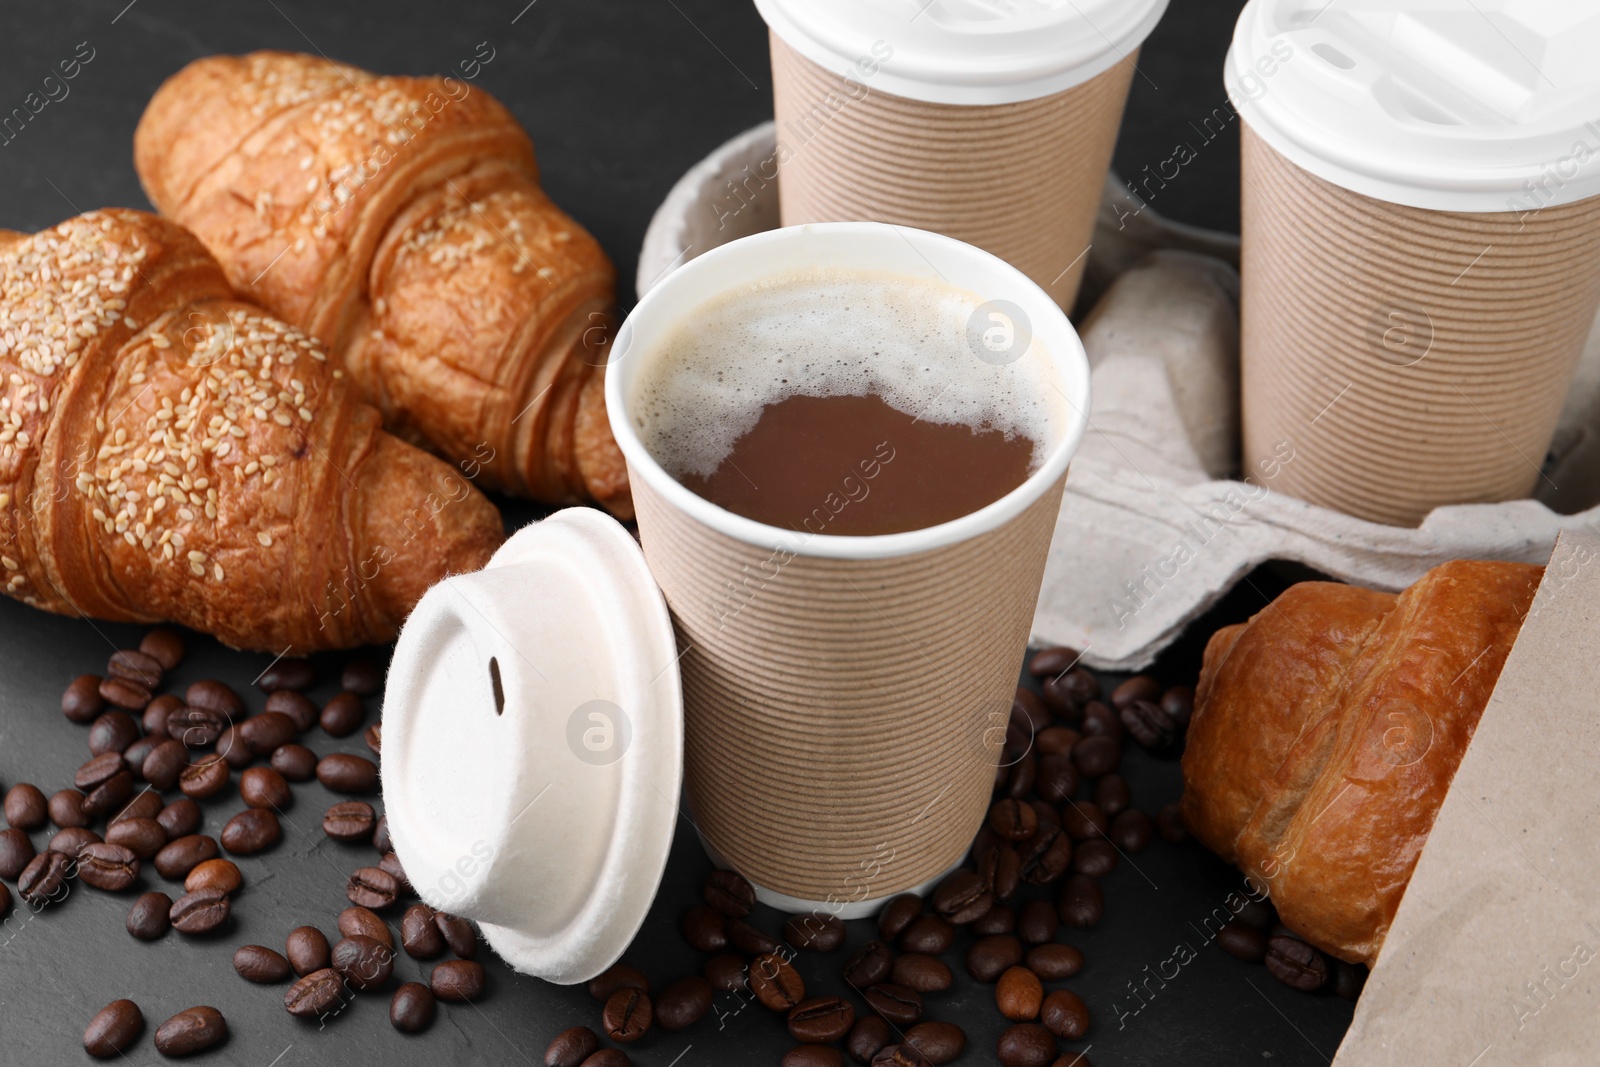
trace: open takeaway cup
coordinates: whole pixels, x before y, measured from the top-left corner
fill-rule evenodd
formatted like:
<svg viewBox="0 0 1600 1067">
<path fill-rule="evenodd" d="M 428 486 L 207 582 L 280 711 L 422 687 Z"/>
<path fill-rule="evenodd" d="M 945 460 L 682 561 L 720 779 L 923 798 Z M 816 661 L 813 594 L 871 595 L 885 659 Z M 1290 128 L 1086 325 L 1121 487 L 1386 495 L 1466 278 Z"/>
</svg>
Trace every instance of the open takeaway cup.
<svg viewBox="0 0 1600 1067">
<path fill-rule="evenodd" d="M 1415 527 L 1438 505 L 1522 499 L 1534 488 L 1600 297 L 1600 65 L 1600 9 L 1566 0 L 1430 0 L 1400 4 L 1314 0 L 1252 0 L 1241 14 L 1225 70 L 1228 93 L 1242 119 L 1242 392 L 1245 471 L 1275 467 L 1274 487 L 1309 502 L 1382 523 Z"/>
<path fill-rule="evenodd" d="M 1024 4 L 983 0 L 755 0 L 770 31 L 782 224 L 870 220 L 928 229 L 972 243 L 1014 264 L 1070 311 L 1079 286 L 1139 47 L 1165 12 L 1166 0 L 1030 0 Z"/>
<path fill-rule="evenodd" d="M 962 861 L 986 811 L 1070 458 L 1083 434 L 1089 402 L 1089 368 L 1076 332 L 1047 292 L 994 255 L 939 234 L 873 223 L 839 223 L 781 229 L 738 240 L 688 262 L 647 293 L 618 333 L 605 386 L 612 428 L 629 464 L 644 556 L 670 610 L 679 645 L 684 713 L 684 772 L 691 817 L 711 855 L 747 877 L 765 902 L 790 911 L 826 910 L 846 918 L 867 914 L 896 893 L 925 889 Z M 767 526 L 718 507 L 673 480 L 640 437 L 635 383 L 668 341 L 704 304 L 771 278 L 830 270 L 875 272 L 943 282 L 972 301 L 962 340 L 986 364 L 1028 358 L 1049 377 L 1051 433 L 1044 459 L 1021 485 L 992 504 L 949 522 L 900 534 L 844 536 Z M 1013 349 L 995 345 L 997 321 Z M 774 358 L 778 352 L 753 350 L 750 359 Z"/>
</svg>

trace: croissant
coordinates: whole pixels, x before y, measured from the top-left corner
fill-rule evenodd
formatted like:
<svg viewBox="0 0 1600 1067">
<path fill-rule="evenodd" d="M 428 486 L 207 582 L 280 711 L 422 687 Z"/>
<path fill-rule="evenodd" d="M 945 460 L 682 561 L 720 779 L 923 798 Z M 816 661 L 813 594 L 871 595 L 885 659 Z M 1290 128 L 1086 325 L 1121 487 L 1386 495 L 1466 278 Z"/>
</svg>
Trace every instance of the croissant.
<svg viewBox="0 0 1600 1067">
<path fill-rule="evenodd" d="M 170 78 L 151 99 L 135 135 L 135 164 L 152 204 L 199 235 L 239 291 L 331 347 L 393 431 L 444 456 L 482 467 L 477 483 L 555 504 L 593 500 L 626 517 L 631 515 L 626 468 L 605 416 L 603 368 L 613 324 L 614 270 L 595 240 L 542 193 L 532 143 L 507 108 L 458 78 L 381 77 L 318 57 L 279 51 L 199 59 Z"/>
<path fill-rule="evenodd" d="M 1245 872 L 1256 890 L 1269 892 L 1283 922 L 1312 944 L 1351 963 L 1375 961 L 1433 822 L 1535 594 L 1543 568 L 1524 564 L 1457 560 L 1434 568 L 1398 596 L 1321 581 L 1296 584 L 1246 623 L 1220 629 L 1207 643 L 1183 762 L 1185 790 L 1180 806 L 1185 824 L 1197 839 Z"/>
<path fill-rule="evenodd" d="M 382 431 L 380 417 L 308 336 L 234 296 L 219 265 L 196 239 L 174 223 L 143 212 L 113 209 L 84 214 L 35 235 L 0 232 L 0 551 L 5 593 L 39 608 L 117 621 L 173 621 L 214 634 L 233 646 L 295 652 L 389 640 L 425 588 L 451 570 L 478 569 L 503 538 L 495 507 L 447 464 Z"/>
</svg>

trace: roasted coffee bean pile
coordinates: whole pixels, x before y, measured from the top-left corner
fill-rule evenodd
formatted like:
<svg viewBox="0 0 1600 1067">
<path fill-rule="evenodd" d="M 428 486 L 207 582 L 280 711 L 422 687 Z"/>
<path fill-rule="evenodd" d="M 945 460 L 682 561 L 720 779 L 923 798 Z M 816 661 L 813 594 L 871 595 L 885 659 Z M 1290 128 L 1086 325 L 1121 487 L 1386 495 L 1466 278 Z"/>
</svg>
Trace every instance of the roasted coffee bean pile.
<svg viewBox="0 0 1600 1067">
<path fill-rule="evenodd" d="M 1175 844 L 1187 839 L 1175 804 L 1152 813 L 1139 809 L 1119 768 L 1125 746 L 1134 743 L 1165 759 L 1178 757 L 1193 708 L 1194 690 L 1136 675 L 1107 692 L 1073 649 L 1051 648 L 1033 654 L 1028 665 L 1041 690 L 1019 687 L 1013 704 L 988 819 L 973 842 L 970 865 L 948 875 L 926 899 L 907 893 L 888 902 L 878 917 L 877 936 L 844 959 L 836 988 L 809 990 L 792 963 L 799 952 L 835 953 L 846 943 L 845 923 L 830 913 L 791 916 L 775 936 L 752 924 L 755 890 L 734 870 L 713 870 L 703 888 L 704 904 L 691 907 L 679 922 L 682 939 L 707 957 L 700 975 L 680 979 L 654 994 L 644 971 L 621 962 L 588 984 L 599 1008 L 598 1030 L 576 1025 L 556 1035 L 545 1053 L 545 1067 L 622 1067 L 631 1061 L 621 1048 L 601 1048 L 603 1037 L 620 1046 L 635 1043 L 654 1027 L 675 1031 L 691 1026 L 732 998 L 761 1005 L 781 1017 L 796 1045 L 782 1058 L 782 1067 L 841 1067 L 847 1060 L 876 1067 L 928 1067 L 966 1058 L 1011 1067 L 1090 1067 L 1088 1056 L 1065 1045 L 1086 1043 L 1093 1025 L 1092 1009 L 1077 992 L 1064 987 L 1086 965 L 1082 951 L 1057 939 L 1062 931 L 1098 926 L 1107 908 L 1100 880 L 1158 837 Z M 1269 904 L 1252 901 L 1216 939 L 1229 954 L 1260 963 L 1296 989 L 1331 989 L 1353 998 L 1365 971 L 1326 958 L 1276 923 Z M 1009 1023 L 993 1050 L 971 1049 L 961 1024 L 935 1018 L 938 997 L 955 983 L 949 956 L 956 956 L 972 980 L 993 986 L 994 1009 Z"/>
<path fill-rule="evenodd" d="M 313 727 L 340 738 L 360 730 L 366 717 L 365 699 L 382 689 L 381 667 L 354 659 L 342 670 L 341 691 L 319 710 L 303 692 L 317 682 L 311 662 L 281 657 L 255 683 L 266 696 L 265 709 L 251 715 L 238 691 L 215 679 L 196 680 L 180 694 L 160 691 L 186 654 L 181 635 L 162 627 L 148 633 L 137 648 L 114 652 L 104 674 L 76 678 L 61 696 L 62 713 L 87 728 L 88 758 L 67 787 L 48 797 L 35 784 L 17 783 L 3 798 L 8 828 L 0 833 L 0 879 L 14 879 L 21 904 L 37 910 L 64 902 L 75 881 L 109 894 L 139 890 L 125 921 L 130 936 L 149 942 L 176 932 L 196 937 L 225 929 L 246 879 L 234 859 L 269 852 L 283 837 L 280 816 L 294 801 L 292 784 L 316 779 L 331 791 L 356 797 L 378 792 L 378 766 L 366 757 L 337 752 L 321 758 L 299 741 Z M 246 945 L 234 954 L 235 970 L 247 981 L 266 984 L 292 982 L 283 999 L 289 1014 L 326 1021 L 339 1014 L 354 993 L 381 990 L 390 982 L 397 956 L 392 932 L 378 912 L 403 906 L 412 889 L 389 845 L 386 824 L 368 801 L 352 799 L 335 804 L 322 819 L 328 837 L 376 848 L 377 863 L 354 870 L 343 888 L 350 905 L 337 920 L 341 939 L 332 945 L 314 926 L 290 931 L 282 953 L 266 946 Z M 435 1000 L 470 1001 L 483 995 L 486 975 L 475 960 L 476 932 L 469 922 L 413 902 L 404 914 L 401 948 L 418 960 L 436 959 L 448 949 L 458 958 L 434 964 L 428 983 L 404 982 L 393 993 L 389 1016 L 396 1029 L 409 1034 L 426 1028 L 435 1016 Z M 154 1030 L 153 1043 L 165 1056 L 187 1055 L 213 1046 L 227 1038 L 227 1022 L 215 1007 L 197 1006 L 180 1011 Z M 82 1043 L 93 1056 L 112 1057 L 129 1048 L 145 1029 L 143 1012 L 124 998 L 107 1005 L 87 1024 Z M 214 836 L 204 833 L 202 802 L 225 797 L 235 788 L 242 805 Z M 40 852 L 29 835 L 52 824 L 58 829 Z M 174 885 L 167 891 L 147 887 L 149 869 Z M 0 915 L 11 909 L 11 891 L 0 881 Z M 380 734 L 375 724 L 366 733 L 367 746 L 378 755 Z"/>
</svg>

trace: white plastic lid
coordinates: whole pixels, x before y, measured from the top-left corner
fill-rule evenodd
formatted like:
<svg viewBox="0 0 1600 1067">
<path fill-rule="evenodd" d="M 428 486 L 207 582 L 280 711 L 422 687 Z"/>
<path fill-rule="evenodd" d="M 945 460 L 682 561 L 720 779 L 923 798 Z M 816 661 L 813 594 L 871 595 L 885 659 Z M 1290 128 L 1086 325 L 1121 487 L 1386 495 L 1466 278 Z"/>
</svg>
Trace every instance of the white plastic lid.
<svg viewBox="0 0 1600 1067">
<path fill-rule="evenodd" d="M 1389 202 L 1431 209 L 1475 212 L 1526 211 L 1585 199 L 1600 192 L 1600 5 L 1583 0 L 1250 0 L 1239 19 L 1225 69 L 1227 92 L 1237 110 L 1270 146 L 1301 168 L 1350 190 Z"/>
<path fill-rule="evenodd" d="M 1037 98 L 1068 89 L 1111 67 L 1137 49 L 1163 15 L 1168 0 L 756 0 L 756 7 L 771 29 L 793 49 L 826 69 L 873 89 L 926 102 L 968 105 L 994 105 Z"/>
<path fill-rule="evenodd" d="M 571 508 L 518 531 L 479 572 L 448 577 L 426 592 L 400 634 L 391 665 L 383 711 L 383 796 L 393 845 L 413 885 L 428 905 L 477 920 L 490 946 L 517 970 L 563 984 L 586 981 L 619 959 L 647 915 L 667 862 L 676 823 L 682 772 L 682 707 L 675 644 L 667 608 L 635 541 L 618 522 L 592 508 Z"/>
</svg>

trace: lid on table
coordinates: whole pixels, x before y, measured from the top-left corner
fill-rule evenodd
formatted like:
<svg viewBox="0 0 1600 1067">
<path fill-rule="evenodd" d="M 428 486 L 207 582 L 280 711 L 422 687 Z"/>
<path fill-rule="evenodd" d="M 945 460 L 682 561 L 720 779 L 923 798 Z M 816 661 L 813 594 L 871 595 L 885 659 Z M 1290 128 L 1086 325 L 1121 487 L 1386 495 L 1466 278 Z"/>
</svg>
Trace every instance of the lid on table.
<svg viewBox="0 0 1600 1067">
<path fill-rule="evenodd" d="M 516 532 L 481 571 L 448 577 L 427 591 L 402 630 L 391 665 L 383 711 L 383 797 L 394 847 L 415 889 L 428 905 L 477 920 L 490 946 L 517 970 L 563 984 L 588 980 L 619 958 L 644 920 L 660 882 L 674 835 L 682 770 L 682 709 L 676 649 L 667 609 L 635 540 L 617 521 L 591 508 L 571 508 Z"/>
<path fill-rule="evenodd" d="M 756 0 L 757 8 L 773 32 L 802 55 L 830 71 L 891 94 L 933 103 L 992 105 L 1038 98 L 1078 85 L 1132 54 L 1158 23 L 1168 0 Z"/>
<path fill-rule="evenodd" d="M 1251 0 L 1239 18 L 1224 77 L 1234 108 L 1271 147 L 1301 168 L 1350 190 L 1385 201 L 1430 209 L 1476 212 L 1523 211 L 1581 200 L 1600 193 L 1600 21 L 1600 6 L 1569 0 L 1377 0 Z"/>
</svg>

